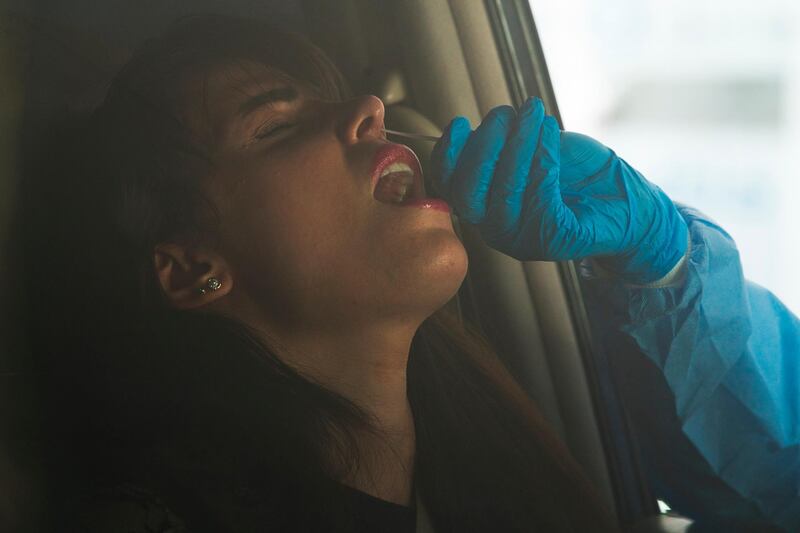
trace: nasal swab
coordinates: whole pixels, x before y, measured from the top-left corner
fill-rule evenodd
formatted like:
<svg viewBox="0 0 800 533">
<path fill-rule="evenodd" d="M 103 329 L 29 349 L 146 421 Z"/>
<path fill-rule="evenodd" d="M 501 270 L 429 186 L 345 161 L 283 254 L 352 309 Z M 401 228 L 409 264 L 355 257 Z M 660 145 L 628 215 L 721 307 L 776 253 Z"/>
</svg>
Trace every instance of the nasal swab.
<svg viewBox="0 0 800 533">
<path fill-rule="evenodd" d="M 439 137 L 413 133 L 407 133 L 395 130 L 383 129 L 385 133 L 397 136 L 406 138 L 424 140 L 433 142 L 437 142 L 439 139 Z"/>
</svg>

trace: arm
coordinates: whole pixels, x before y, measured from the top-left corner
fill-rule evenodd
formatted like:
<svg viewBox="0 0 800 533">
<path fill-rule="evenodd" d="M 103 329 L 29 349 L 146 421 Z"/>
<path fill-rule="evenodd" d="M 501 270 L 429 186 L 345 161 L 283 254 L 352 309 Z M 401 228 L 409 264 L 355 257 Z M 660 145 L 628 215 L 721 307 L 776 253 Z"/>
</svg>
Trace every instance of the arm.
<svg viewBox="0 0 800 533">
<path fill-rule="evenodd" d="M 698 519 L 751 521 L 764 520 L 794 531 L 800 529 L 800 435 L 800 400 L 796 383 L 800 377 L 800 322 L 773 294 L 743 278 L 738 252 L 731 238 L 718 226 L 693 209 L 679 209 L 690 229 L 691 243 L 681 280 L 662 288 L 640 288 L 601 276 L 587 281 L 585 290 L 597 331 L 603 331 L 617 381 L 644 445 L 643 451 L 659 495 L 679 511 Z M 649 365 L 636 360 L 644 355 Z"/>
</svg>

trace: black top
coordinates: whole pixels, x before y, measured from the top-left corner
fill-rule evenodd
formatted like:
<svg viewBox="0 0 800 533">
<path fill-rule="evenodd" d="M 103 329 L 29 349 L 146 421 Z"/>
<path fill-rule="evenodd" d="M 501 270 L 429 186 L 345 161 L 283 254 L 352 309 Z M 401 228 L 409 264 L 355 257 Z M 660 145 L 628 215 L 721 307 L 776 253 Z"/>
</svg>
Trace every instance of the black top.
<svg viewBox="0 0 800 533">
<path fill-rule="evenodd" d="M 191 533 L 192 527 L 186 527 L 182 518 L 173 512 L 169 505 L 152 493 L 132 485 L 121 485 L 108 490 L 96 493 L 89 505 L 79 512 L 78 521 L 74 530 L 83 533 L 108 533 L 112 532 L 139 533 Z M 404 506 L 380 499 L 346 485 L 345 487 L 353 499 L 357 521 L 356 530 L 373 533 L 414 533 L 416 528 L 416 506 Z"/>
<path fill-rule="evenodd" d="M 356 503 L 356 508 L 363 521 L 366 531 L 378 533 L 414 533 L 416 526 L 416 509 L 413 505 L 408 507 L 380 499 L 348 486 Z"/>
</svg>

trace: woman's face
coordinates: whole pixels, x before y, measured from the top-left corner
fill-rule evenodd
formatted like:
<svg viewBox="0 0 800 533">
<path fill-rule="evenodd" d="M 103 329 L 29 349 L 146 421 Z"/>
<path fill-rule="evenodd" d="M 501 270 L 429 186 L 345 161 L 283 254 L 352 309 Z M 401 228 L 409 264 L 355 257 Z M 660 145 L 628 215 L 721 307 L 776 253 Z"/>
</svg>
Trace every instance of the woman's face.
<svg viewBox="0 0 800 533">
<path fill-rule="evenodd" d="M 415 169 L 409 149 L 388 143 L 382 134 L 384 110 L 381 100 L 370 95 L 343 102 L 324 101 L 304 85 L 252 62 L 217 70 L 208 77 L 202 94 L 215 149 L 215 172 L 205 183 L 205 192 L 219 210 L 218 250 L 233 272 L 234 290 L 245 297 L 280 328 L 350 328 L 376 321 L 423 320 L 454 295 L 467 272 L 466 252 L 455 234 L 448 211 L 419 206 L 401 206 L 374 198 L 375 176 L 392 161 L 405 162 Z M 415 177 L 416 196 L 423 196 L 421 175 Z"/>
</svg>

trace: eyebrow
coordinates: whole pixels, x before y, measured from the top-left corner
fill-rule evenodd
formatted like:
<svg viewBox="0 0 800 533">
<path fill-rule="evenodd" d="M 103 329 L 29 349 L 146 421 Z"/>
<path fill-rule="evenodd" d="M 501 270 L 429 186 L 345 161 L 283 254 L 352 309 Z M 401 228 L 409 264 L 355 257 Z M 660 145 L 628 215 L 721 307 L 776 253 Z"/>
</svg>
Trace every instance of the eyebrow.
<svg viewBox="0 0 800 533">
<path fill-rule="evenodd" d="M 283 87 L 270 90 L 259 94 L 249 99 L 242 103 L 239 109 L 239 116 L 243 118 L 253 111 L 263 106 L 273 104 L 277 102 L 292 102 L 298 98 L 298 91 L 292 87 Z"/>
</svg>

